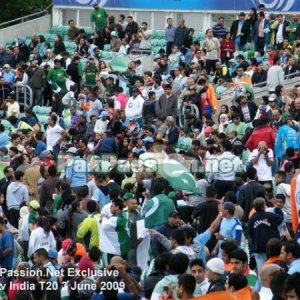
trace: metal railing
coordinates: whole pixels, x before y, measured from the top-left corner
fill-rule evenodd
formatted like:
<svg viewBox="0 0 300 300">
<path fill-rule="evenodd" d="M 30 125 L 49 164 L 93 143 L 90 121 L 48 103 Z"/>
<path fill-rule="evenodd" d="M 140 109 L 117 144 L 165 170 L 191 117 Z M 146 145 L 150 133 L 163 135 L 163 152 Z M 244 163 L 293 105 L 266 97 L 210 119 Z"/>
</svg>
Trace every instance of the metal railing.
<svg viewBox="0 0 300 300">
<path fill-rule="evenodd" d="M 29 107 L 32 107 L 33 101 L 33 93 L 31 88 L 27 85 L 25 85 L 21 83 L 16 83 L 12 84 L 7 84 L 1 85 L 0 90 L 0 102 L 3 103 L 4 101 L 11 92 L 15 93 L 16 99 L 19 104 L 21 108 L 21 110 L 24 110 Z"/>
<path fill-rule="evenodd" d="M 54 5 L 52 4 L 51 4 L 44 9 L 45 10 L 40 11 L 24 16 L 11 20 L 4 22 L 0 23 L 0 29 L 2 29 L 6 27 L 14 25 L 28 21 L 34 19 L 41 17 L 45 15 L 49 14 L 49 9 Z"/>
</svg>

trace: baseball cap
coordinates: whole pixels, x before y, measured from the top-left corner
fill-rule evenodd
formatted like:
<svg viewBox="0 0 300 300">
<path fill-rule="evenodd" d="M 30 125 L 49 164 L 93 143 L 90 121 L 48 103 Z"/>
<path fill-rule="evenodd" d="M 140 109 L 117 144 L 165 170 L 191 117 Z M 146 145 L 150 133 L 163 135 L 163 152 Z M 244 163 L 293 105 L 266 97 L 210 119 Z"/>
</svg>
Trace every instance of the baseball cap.
<svg viewBox="0 0 300 300">
<path fill-rule="evenodd" d="M 62 251 L 66 251 L 71 244 L 72 244 L 72 240 L 70 239 L 64 239 L 66 240 L 62 241 L 62 243 L 61 248 L 64 250 Z"/>
<path fill-rule="evenodd" d="M 235 207 L 233 203 L 231 202 L 225 202 L 223 206 L 225 210 L 227 210 L 231 213 L 233 214 L 235 211 Z"/>
<path fill-rule="evenodd" d="M 92 2 L 92 6 L 98 6 L 99 5 L 98 0 L 97 2 L 96 0 Z"/>
<path fill-rule="evenodd" d="M 267 110 L 267 106 L 263 104 L 259 105 L 259 110 L 264 111 L 266 111 Z"/>
<path fill-rule="evenodd" d="M 75 147 L 71 147 L 65 152 L 75 154 L 77 153 L 77 149 Z"/>
<path fill-rule="evenodd" d="M 134 194 L 129 192 L 128 192 L 124 194 L 123 199 L 125 201 L 129 200 L 130 199 L 134 198 Z"/>
<path fill-rule="evenodd" d="M 239 15 L 240 16 L 245 16 L 245 13 L 244 12 L 240 12 Z"/>
<path fill-rule="evenodd" d="M 28 206 L 36 210 L 37 209 L 41 206 L 40 205 L 38 201 L 36 200 L 32 200 L 28 202 Z"/>
<path fill-rule="evenodd" d="M 52 154 L 52 151 L 48 150 L 45 150 L 41 152 L 40 157 L 41 158 L 45 158 L 49 155 Z"/>
<path fill-rule="evenodd" d="M 108 115 L 108 113 L 106 111 L 102 111 L 99 117 L 100 118 L 109 116 Z"/>
<path fill-rule="evenodd" d="M 10 68 L 10 65 L 8 64 L 4 64 L 3 68 Z"/>
<path fill-rule="evenodd" d="M 56 249 L 52 249 L 52 248 L 48 250 L 48 257 L 51 259 L 57 259 L 58 255 L 58 253 Z"/>
<path fill-rule="evenodd" d="M 271 94 L 268 99 L 268 101 L 272 102 L 276 100 L 275 99 L 277 98 L 277 95 L 275 94 Z"/>
<path fill-rule="evenodd" d="M 282 120 L 284 121 L 289 119 L 293 119 L 290 113 L 288 112 L 284 112 L 282 115 Z"/>
<path fill-rule="evenodd" d="M 220 258 L 211 258 L 207 263 L 207 268 L 211 270 L 213 272 L 222 275 L 224 275 L 224 263 L 222 259 Z"/>
</svg>

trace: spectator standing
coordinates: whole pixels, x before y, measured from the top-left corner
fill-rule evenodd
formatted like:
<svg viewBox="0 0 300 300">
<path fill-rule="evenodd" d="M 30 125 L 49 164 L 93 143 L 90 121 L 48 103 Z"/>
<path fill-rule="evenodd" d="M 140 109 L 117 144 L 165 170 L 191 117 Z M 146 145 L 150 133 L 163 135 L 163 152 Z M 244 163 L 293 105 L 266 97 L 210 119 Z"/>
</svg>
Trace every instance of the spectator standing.
<svg viewBox="0 0 300 300">
<path fill-rule="evenodd" d="M 164 120 L 169 116 L 173 116 L 174 119 L 176 119 L 177 113 L 177 103 L 178 99 L 172 93 L 172 89 L 171 85 L 167 84 L 165 87 L 165 92 L 164 94 L 160 96 L 158 103 L 159 103 L 160 113 L 160 118 Z"/>
<path fill-rule="evenodd" d="M 1 268 L 7 270 L 7 271 L 12 269 L 13 267 L 14 250 L 14 238 L 12 233 L 8 230 L 7 231 L 6 225 L 4 220 L 1 216 L 0 219 L 0 230 L 1 236 L 0 240 L 1 244 L 1 258 L 0 260 Z"/>
<path fill-rule="evenodd" d="M 269 21 L 265 19 L 265 16 L 263 12 L 259 12 L 258 15 L 258 19 L 255 23 L 252 34 L 253 43 L 255 44 L 255 51 L 264 51 L 266 45 L 268 45 L 270 41 L 270 31 L 271 33 Z"/>
<path fill-rule="evenodd" d="M 168 55 L 170 55 L 172 51 L 171 50 L 174 44 L 175 38 L 175 34 L 176 28 L 173 24 L 173 20 L 172 18 L 168 18 L 167 21 L 167 26 L 165 30 L 165 39 L 167 44 L 166 53 Z"/>
<path fill-rule="evenodd" d="M 91 21 L 93 30 L 101 33 L 102 36 L 103 34 L 103 32 L 105 27 L 107 23 L 107 19 L 108 15 L 107 11 L 103 8 L 101 7 L 100 9 L 99 5 L 98 0 L 94 0 L 92 4 L 94 9 L 95 10 L 91 13 L 90 20 Z"/>
<path fill-rule="evenodd" d="M 142 123 L 142 115 L 144 100 L 142 97 L 138 88 L 134 88 L 132 92 L 133 94 L 133 96 L 129 98 L 127 103 L 126 104 L 125 112 L 128 119 L 135 119 L 138 124 L 141 125 Z"/>
<path fill-rule="evenodd" d="M 216 63 L 220 58 L 220 43 L 218 39 L 214 37 L 213 36 L 213 32 L 211 29 L 207 29 L 206 32 L 206 39 L 204 40 L 203 47 L 206 51 L 206 63 L 205 68 L 208 75 L 210 74 L 212 70 L 215 71 L 216 69 Z"/>
<path fill-rule="evenodd" d="M 125 30 L 125 34 L 127 35 L 128 40 L 131 40 L 133 33 L 135 36 L 138 32 L 138 24 L 134 21 L 132 16 L 128 16 L 127 19 L 127 25 Z"/>
<path fill-rule="evenodd" d="M 235 51 L 235 45 L 233 41 L 231 40 L 230 36 L 230 32 L 226 32 L 225 37 L 221 39 L 220 44 L 220 52 L 221 62 L 227 64 L 228 64 L 229 60 L 232 59 L 233 59 L 233 54 Z"/>
<path fill-rule="evenodd" d="M 142 26 L 139 29 L 139 37 L 141 42 L 140 43 L 140 49 L 143 50 L 148 51 L 144 53 L 146 54 L 150 54 L 151 50 L 151 30 L 148 30 L 148 23 L 146 22 L 142 22 Z"/>
<path fill-rule="evenodd" d="M 270 94 L 275 93 L 275 90 L 278 85 L 284 86 L 284 72 L 281 66 L 281 61 L 280 56 L 276 55 L 273 59 L 273 66 L 270 68 L 269 69 L 267 75 L 267 84 L 268 90 Z"/>
<path fill-rule="evenodd" d="M 73 20 L 69 20 L 68 23 L 69 27 L 68 32 L 68 39 L 71 41 L 73 41 L 78 37 L 79 33 L 79 27 L 78 29 L 75 25 L 75 21 Z"/>
<path fill-rule="evenodd" d="M 222 17 L 219 17 L 218 21 L 212 28 L 213 36 L 216 38 L 221 39 L 225 38 L 226 34 L 227 34 L 227 30 L 224 25 L 224 17 L 220 16 Z"/>
<path fill-rule="evenodd" d="M 250 25 L 249 23 L 245 21 L 245 14 L 246 13 L 242 12 L 239 15 L 239 19 L 234 21 L 233 22 L 231 26 L 230 31 L 231 36 L 234 41 L 236 46 L 236 50 L 240 51 L 244 51 L 244 47 L 247 42 L 248 36 L 250 33 Z"/>
<path fill-rule="evenodd" d="M 254 208 L 255 212 L 249 220 L 249 226 L 250 246 L 255 257 L 258 273 L 266 260 L 266 246 L 268 241 L 272 238 L 280 238 L 277 226 L 280 225 L 283 220 L 283 211 L 279 208 L 275 208 L 274 213 L 268 212 L 265 211 L 266 207 L 265 198 L 256 198 L 253 203 Z"/>
<path fill-rule="evenodd" d="M 179 19 L 177 28 L 175 30 L 175 35 L 174 44 L 179 48 L 177 49 L 181 49 L 182 45 L 183 45 L 184 39 L 188 31 L 188 29 L 185 25 L 185 20 L 183 19 Z"/>
</svg>

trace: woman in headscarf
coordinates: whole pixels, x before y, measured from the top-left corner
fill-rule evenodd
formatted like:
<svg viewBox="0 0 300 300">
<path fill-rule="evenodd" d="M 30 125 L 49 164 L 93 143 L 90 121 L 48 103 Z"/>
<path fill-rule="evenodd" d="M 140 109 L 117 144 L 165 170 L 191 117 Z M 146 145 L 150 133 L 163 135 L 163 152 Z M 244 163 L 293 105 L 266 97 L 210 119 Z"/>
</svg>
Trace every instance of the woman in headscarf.
<svg viewBox="0 0 300 300">
<path fill-rule="evenodd" d="M 225 132 L 225 130 L 228 124 L 229 124 L 228 115 L 226 114 L 221 114 L 219 120 L 219 133 L 221 133 Z"/>
</svg>

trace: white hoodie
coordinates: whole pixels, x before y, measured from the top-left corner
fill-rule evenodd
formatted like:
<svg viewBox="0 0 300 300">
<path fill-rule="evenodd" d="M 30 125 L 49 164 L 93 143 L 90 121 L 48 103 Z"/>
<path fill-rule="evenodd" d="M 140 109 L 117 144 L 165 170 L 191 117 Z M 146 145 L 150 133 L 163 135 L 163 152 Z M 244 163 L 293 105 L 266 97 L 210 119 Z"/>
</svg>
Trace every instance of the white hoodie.
<svg viewBox="0 0 300 300">
<path fill-rule="evenodd" d="M 125 111 L 127 119 L 137 119 L 142 118 L 142 112 L 143 108 L 144 100 L 141 95 L 138 95 L 136 98 L 130 97 L 126 105 Z"/>
</svg>

